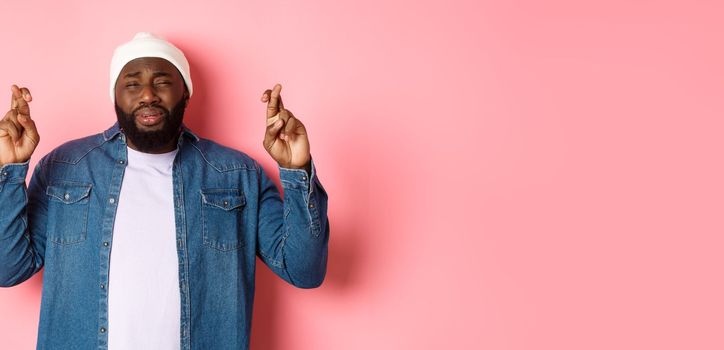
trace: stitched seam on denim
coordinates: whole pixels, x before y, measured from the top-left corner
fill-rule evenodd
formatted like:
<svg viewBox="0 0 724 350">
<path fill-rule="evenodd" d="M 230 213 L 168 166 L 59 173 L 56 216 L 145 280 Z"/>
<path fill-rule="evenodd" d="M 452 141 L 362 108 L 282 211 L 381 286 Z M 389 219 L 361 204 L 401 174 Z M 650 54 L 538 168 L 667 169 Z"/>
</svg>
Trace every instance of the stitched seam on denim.
<svg viewBox="0 0 724 350">
<path fill-rule="evenodd" d="M 250 168 L 245 164 L 241 164 L 241 166 L 236 166 L 222 169 L 211 163 L 207 157 L 206 156 L 205 152 L 199 148 L 196 144 L 191 144 L 191 146 L 195 148 L 199 153 L 207 164 L 216 170 L 216 171 L 221 173 L 226 172 L 240 170 L 257 170 L 255 169 Z"/>
<path fill-rule="evenodd" d="M 272 265 L 272 266 L 281 268 L 283 266 L 282 262 L 279 261 L 266 254 L 264 254 L 262 250 L 259 250 L 261 256 L 262 256 L 268 261 L 266 262 Z"/>
<path fill-rule="evenodd" d="M 314 208 L 310 208 L 308 203 L 307 205 L 307 211 L 309 215 L 310 225 L 310 231 L 313 237 L 317 237 L 321 234 L 320 229 L 319 208 L 319 204 L 317 200 L 315 195 L 315 204 Z M 309 204 L 312 199 L 312 194 L 310 192 L 308 202 Z"/>
<path fill-rule="evenodd" d="M 184 253 L 183 271 L 179 267 L 179 281 L 185 281 L 182 285 L 183 291 L 181 294 L 181 307 L 184 308 L 181 313 L 180 331 L 182 336 L 181 340 L 184 342 L 180 345 L 185 349 L 190 348 L 191 338 L 191 325 L 192 321 L 191 310 L 191 297 L 189 287 L 189 260 L 188 237 L 188 226 L 185 213 L 186 209 L 186 203 L 184 195 L 184 189 L 183 173 L 181 168 L 179 159 L 175 159 L 173 164 L 174 200 L 176 200 L 176 191 L 178 188 L 179 198 L 179 203 L 174 203 L 174 217 L 178 211 L 182 219 L 181 223 L 183 248 Z M 176 205 L 180 203 L 180 208 Z M 180 227 L 176 227 L 177 232 Z M 177 183 L 179 188 L 175 187 Z"/>
<path fill-rule="evenodd" d="M 286 242 L 290 234 L 289 227 L 289 226 L 285 221 L 284 226 L 284 234 L 282 238 L 282 240 L 280 244 L 280 249 L 282 253 L 283 260 L 281 261 L 280 262 L 280 267 L 283 267 L 284 263 L 282 262 L 285 260 L 286 254 L 285 248 L 286 244 Z"/>
<path fill-rule="evenodd" d="M 91 152 L 96 149 L 99 148 L 104 145 L 107 141 L 104 141 L 104 142 L 91 148 L 88 150 L 77 159 L 73 161 L 74 160 L 66 160 L 58 158 L 54 156 L 50 157 L 50 161 L 56 163 L 60 163 L 76 165 Z"/>
<path fill-rule="evenodd" d="M 71 204 L 76 203 L 86 198 L 90 197 L 90 192 L 92 188 L 92 184 L 88 184 L 76 182 L 68 182 L 65 181 L 61 182 L 53 182 L 47 186 L 46 191 L 46 195 L 55 198 L 59 201 L 65 204 Z M 51 193 L 50 188 L 52 187 L 54 188 L 63 187 L 62 184 L 66 184 L 70 185 L 74 187 L 80 187 L 87 188 L 84 193 L 81 197 L 72 202 L 65 202 L 64 198 L 58 197 L 55 193 Z"/>
</svg>

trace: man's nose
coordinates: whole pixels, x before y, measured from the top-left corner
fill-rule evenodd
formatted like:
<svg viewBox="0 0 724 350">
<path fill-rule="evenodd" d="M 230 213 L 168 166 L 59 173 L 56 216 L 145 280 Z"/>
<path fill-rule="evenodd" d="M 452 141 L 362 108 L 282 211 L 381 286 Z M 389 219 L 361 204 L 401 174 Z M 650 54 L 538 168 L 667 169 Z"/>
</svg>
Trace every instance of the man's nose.
<svg viewBox="0 0 724 350">
<path fill-rule="evenodd" d="M 147 84 L 149 85 L 144 85 L 144 86 L 141 92 L 141 102 L 143 102 L 150 105 L 154 103 L 159 102 L 159 98 L 152 84 Z"/>
</svg>

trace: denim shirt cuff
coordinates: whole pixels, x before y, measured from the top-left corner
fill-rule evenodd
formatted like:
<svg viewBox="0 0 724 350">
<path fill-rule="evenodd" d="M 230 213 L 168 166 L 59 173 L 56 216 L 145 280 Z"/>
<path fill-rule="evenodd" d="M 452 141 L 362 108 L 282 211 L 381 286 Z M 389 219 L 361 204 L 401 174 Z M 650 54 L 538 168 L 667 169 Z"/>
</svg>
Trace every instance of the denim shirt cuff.
<svg viewBox="0 0 724 350">
<path fill-rule="evenodd" d="M 322 231 L 321 218 L 326 216 L 326 193 L 321 184 L 316 174 L 316 169 L 312 160 L 310 163 L 310 172 L 308 175 L 305 169 L 291 169 L 280 167 L 280 178 L 282 186 L 284 189 L 285 196 L 293 190 L 301 192 L 303 200 L 309 214 L 311 234 L 315 237 L 319 237 Z M 291 198 L 295 198 L 293 194 Z"/>
<path fill-rule="evenodd" d="M 11 183 L 24 182 L 28 171 L 29 165 L 29 160 L 22 163 L 10 163 L 3 165 L 0 169 L 0 192 L 2 189 L 6 183 Z"/>
<path fill-rule="evenodd" d="M 309 175 L 305 169 L 295 169 L 279 167 L 280 178 L 283 189 L 293 189 L 300 190 L 308 196 L 312 191 L 312 186 L 310 185 L 316 176 L 316 172 L 314 164 L 312 160 L 310 160 L 310 166 L 311 170 Z"/>
</svg>

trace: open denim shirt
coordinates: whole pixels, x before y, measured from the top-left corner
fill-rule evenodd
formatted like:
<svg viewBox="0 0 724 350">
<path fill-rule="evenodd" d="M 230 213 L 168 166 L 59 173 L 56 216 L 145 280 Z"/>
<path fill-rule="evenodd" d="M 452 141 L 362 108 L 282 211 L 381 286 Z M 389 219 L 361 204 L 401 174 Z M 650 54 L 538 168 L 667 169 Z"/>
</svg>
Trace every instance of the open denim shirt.
<svg viewBox="0 0 724 350">
<path fill-rule="evenodd" d="M 309 288 L 319 286 L 325 277 L 329 232 L 327 213 L 327 196 L 315 174 L 314 164 L 310 175 L 304 170 L 279 168 L 284 197 L 283 202 L 276 186 L 265 174 L 259 164 L 245 154 L 198 137 L 185 127 L 178 141 L 178 152 L 173 164 L 173 187 L 181 304 L 181 349 L 248 349 L 249 343 L 257 256 L 279 276 L 296 287 Z M 110 254 L 113 243 L 113 226 L 127 158 L 125 136 L 116 124 L 103 133 L 66 143 L 40 160 L 27 189 L 24 185 L 29 163 L 4 165 L 0 170 L 0 286 L 12 286 L 23 282 L 44 267 L 42 296 L 37 349 L 107 349 L 108 334 L 108 287 Z"/>
</svg>

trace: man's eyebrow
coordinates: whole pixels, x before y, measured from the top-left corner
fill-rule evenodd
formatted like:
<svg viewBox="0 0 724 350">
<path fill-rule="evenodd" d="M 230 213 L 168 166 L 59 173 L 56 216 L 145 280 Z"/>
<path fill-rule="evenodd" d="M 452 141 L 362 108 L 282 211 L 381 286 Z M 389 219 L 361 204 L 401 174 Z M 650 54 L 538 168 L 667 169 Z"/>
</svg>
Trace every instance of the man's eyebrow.
<svg viewBox="0 0 724 350">
<path fill-rule="evenodd" d="M 127 73 L 122 77 L 127 78 L 135 78 L 140 77 L 141 73 L 140 71 L 135 71 L 137 72 L 131 72 Z M 171 76 L 171 73 L 170 73 L 166 71 L 156 71 L 151 75 L 154 77 Z"/>
</svg>

